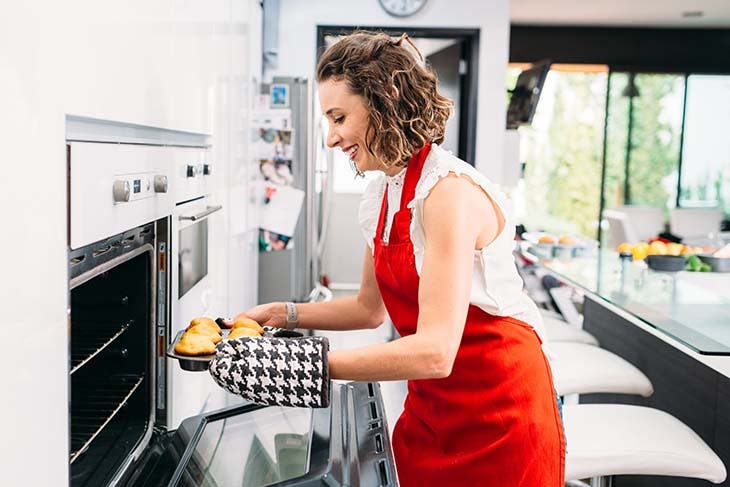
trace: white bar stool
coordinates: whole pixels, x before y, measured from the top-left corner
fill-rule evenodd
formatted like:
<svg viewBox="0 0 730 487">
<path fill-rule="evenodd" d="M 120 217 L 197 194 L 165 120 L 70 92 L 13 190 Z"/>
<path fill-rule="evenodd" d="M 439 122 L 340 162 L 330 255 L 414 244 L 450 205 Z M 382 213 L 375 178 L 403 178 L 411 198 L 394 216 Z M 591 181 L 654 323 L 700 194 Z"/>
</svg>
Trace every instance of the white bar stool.
<svg viewBox="0 0 730 487">
<path fill-rule="evenodd" d="M 636 394 L 645 397 L 653 395 L 653 385 L 646 375 L 630 363 L 617 355 L 595 346 L 580 343 L 560 342 L 555 342 L 547 344 L 548 352 L 556 357 L 550 362 L 557 392 L 562 396 L 571 394 L 602 393 Z"/>
<path fill-rule="evenodd" d="M 545 332 L 545 339 L 548 343 L 559 342 L 570 342 L 581 343 L 589 345 L 598 346 L 599 344 L 598 340 L 591 334 L 562 320 L 558 319 L 543 313 L 543 320 Z"/>
<path fill-rule="evenodd" d="M 591 486 L 611 485 L 611 476 L 629 474 L 671 476 L 703 479 L 717 484 L 723 482 L 727 475 L 725 465 L 710 447 L 689 427 L 668 413 L 648 407 L 613 404 L 584 404 L 565 406 L 563 411 L 567 441 L 566 466 L 566 480 L 570 481 L 591 478 Z"/>
</svg>

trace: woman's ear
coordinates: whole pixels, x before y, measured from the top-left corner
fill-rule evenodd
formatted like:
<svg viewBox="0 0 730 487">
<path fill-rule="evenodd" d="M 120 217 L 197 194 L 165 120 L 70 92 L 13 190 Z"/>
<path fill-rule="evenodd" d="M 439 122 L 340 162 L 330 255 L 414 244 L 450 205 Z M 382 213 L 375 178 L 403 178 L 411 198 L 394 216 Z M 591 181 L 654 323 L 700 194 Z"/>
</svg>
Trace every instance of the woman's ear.
<svg viewBox="0 0 730 487">
<path fill-rule="evenodd" d="M 392 85 L 391 93 L 392 93 L 394 99 L 399 99 L 399 92 L 398 88 L 394 85 Z"/>
</svg>

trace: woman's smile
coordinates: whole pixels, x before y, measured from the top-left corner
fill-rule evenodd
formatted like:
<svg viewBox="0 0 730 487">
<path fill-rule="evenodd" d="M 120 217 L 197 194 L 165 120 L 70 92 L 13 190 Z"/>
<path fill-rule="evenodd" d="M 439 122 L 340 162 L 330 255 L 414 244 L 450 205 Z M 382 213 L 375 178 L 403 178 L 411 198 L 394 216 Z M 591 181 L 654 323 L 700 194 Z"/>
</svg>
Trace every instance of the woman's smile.
<svg viewBox="0 0 730 487">
<path fill-rule="evenodd" d="M 355 144 L 345 148 L 342 148 L 342 151 L 346 154 L 347 154 L 350 160 L 355 161 L 356 156 L 358 152 L 359 146 L 360 145 Z"/>
</svg>

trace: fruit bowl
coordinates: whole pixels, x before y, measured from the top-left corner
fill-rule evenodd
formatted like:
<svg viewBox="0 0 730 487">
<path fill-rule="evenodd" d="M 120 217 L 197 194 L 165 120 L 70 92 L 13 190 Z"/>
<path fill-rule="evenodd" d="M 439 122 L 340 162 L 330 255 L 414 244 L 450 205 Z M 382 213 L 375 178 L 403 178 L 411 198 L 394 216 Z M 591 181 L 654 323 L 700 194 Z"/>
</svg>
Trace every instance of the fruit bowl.
<svg viewBox="0 0 730 487">
<path fill-rule="evenodd" d="M 649 268 L 657 271 L 674 272 L 680 271 L 684 269 L 686 264 L 686 258 L 681 255 L 676 256 L 674 255 L 648 255 L 645 260 Z"/>
</svg>

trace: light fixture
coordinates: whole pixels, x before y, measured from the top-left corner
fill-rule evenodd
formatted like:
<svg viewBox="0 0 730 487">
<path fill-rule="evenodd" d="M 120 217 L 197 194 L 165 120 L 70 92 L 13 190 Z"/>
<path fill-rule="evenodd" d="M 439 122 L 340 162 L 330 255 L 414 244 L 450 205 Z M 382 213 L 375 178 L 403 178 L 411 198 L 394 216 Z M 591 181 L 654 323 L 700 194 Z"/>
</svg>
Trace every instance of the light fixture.
<svg viewBox="0 0 730 487">
<path fill-rule="evenodd" d="M 621 95 L 624 97 L 632 98 L 640 96 L 640 93 L 636 85 L 635 80 L 635 74 L 630 72 L 628 79 L 627 85 L 622 91 Z"/>
<path fill-rule="evenodd" d="M 704 12 L 702 11 L 697 10 L 695 11 L 686 11 L 682 12 L 682 17 L 685 18 L 700 18 L 704 16 Z"/>
</svg>

